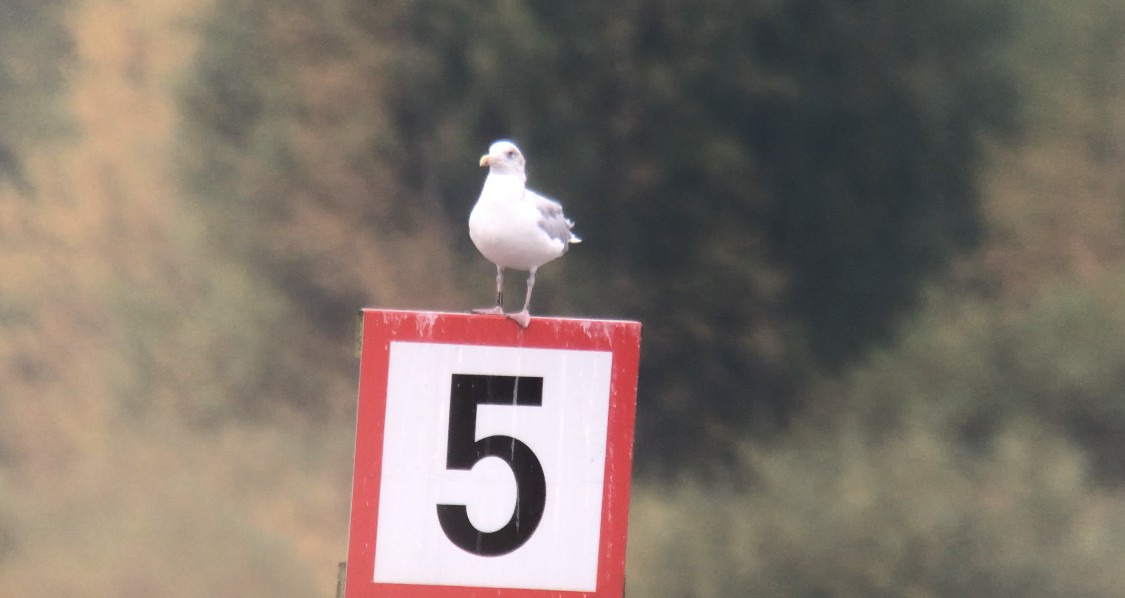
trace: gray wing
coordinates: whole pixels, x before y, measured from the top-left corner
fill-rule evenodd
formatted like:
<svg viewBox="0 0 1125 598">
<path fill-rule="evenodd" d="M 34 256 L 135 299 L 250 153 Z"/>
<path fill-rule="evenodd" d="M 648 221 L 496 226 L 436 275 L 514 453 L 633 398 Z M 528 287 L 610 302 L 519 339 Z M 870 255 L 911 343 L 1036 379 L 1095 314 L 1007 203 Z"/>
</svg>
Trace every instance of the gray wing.
<svg viewBox="0 0 1125 598">
<path fill-rule="evenodd" d="M 574 222 L 564 216 L 561 204 L 528 189 L 526 195 L 538 210 L 541 216 L 538 224 L 551 238 L 561 240 L 566 244 L 581 242 L 580 238 L 572 232 Z"/>
</svg>

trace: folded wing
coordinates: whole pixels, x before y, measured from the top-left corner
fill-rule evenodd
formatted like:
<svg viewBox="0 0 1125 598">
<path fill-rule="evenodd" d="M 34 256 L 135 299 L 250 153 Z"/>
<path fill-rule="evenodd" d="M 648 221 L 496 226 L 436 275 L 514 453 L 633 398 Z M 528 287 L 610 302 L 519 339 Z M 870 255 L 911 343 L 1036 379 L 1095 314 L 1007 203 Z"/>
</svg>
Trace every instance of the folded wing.
<svg viewBox="0 0 1125 598">
<path fill-rule="evenodd" d="M 580 238 L 572 232 L 574 222 L 564 216 L 562 205 L 529 189 L 524 193 L 540 213 L 539 227 L 553 239 L 561 241 L 565 244 L 582 242 Z"/>
</svg>

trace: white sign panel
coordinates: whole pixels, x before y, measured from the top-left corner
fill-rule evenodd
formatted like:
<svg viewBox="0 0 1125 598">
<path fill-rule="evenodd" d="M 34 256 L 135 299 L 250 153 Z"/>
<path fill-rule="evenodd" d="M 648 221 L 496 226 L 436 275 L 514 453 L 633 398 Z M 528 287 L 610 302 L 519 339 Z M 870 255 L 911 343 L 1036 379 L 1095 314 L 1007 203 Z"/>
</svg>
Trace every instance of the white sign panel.
<svg viewBox="0 0 1125 598">
<path fill-rule="evenodd" d="M 612 356 L 610 352 L 393 342 L 390 348 L 380 503 L 374 569 L 375 582 L 586 591 L 596 590 Z M 441 525 L 438 505 L 464 505 L 470 530 L 497 534 L 510 523 L 517 531 L 491 547 L 472 538 L 467 547 L 459 546 L 455 524 Z M 470 384 L 475 381 L 486 387 L 490 380 L 504 397 L 465 397 L 459 401 L 455 382 Z M 530 387 L 541 381 L 541 397 L 522 405 L 504 383 L 511 379 Z M 530 512 L 515 512 L 517 495 L 524 499 L 544 487 L 542 507 L 533 501 Z M 520 461 L 516 442 L 526 446 L 539 470 Z M 492 437 L 494 455 L 480 457 L 475 445 Z M 449 467 L 452 455 L 459 455 L 465 463 Z M 458 426 L 472 434 L 458 437 Z"/>
<path fill-rule="evenodd" d="M 526 330 L 501 317 L 427 312 L 364 310 L 346 594 L 350 598 L 622 598 L 641 324 L 627 321 L 535 318 Z"/>
</svg>

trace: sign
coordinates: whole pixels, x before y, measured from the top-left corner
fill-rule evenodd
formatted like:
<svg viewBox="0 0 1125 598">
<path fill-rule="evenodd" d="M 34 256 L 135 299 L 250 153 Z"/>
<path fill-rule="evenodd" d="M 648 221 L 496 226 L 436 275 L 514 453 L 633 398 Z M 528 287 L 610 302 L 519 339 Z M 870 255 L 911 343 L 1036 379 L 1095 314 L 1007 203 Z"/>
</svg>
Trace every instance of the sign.
<svg viewBox="0 0 1125 598">
<path fill-rule="evenodd" d="M 362 312 L 360 382 L 346 590 L 346 598 L 610 598 L 622 597 L 640 336 L 638 322 L 535 318 L 525 330 L 503 317 L 445 313 L 366 310 Z"/>
</svg>

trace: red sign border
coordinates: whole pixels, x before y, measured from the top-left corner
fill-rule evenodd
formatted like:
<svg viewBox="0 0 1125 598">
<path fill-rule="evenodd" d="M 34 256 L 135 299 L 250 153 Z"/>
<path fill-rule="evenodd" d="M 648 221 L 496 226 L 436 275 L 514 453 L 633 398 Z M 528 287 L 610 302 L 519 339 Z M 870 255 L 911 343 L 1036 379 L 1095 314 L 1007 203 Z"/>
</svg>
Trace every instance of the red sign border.
<svg viewBox="0 0 1125 598">
<path fill-rule="evenodd" d="M 504 317 L 456 313 L 363 309 L 362 314 L 362 339 L 346 589 L 346 598 L 620 598 L 624 592 L 624 572 L 635 419 L 641 324 L 635 321 L 534 318 L 526 330 Z M 392 341 L 422 342 L 484 346 L 610 351 L 612 356 L 604 486 L 598 560 L 597 591 L 587 592 L 377 583 L 372 581 L 377 527 L 390 345 Z"/>
</svg>

